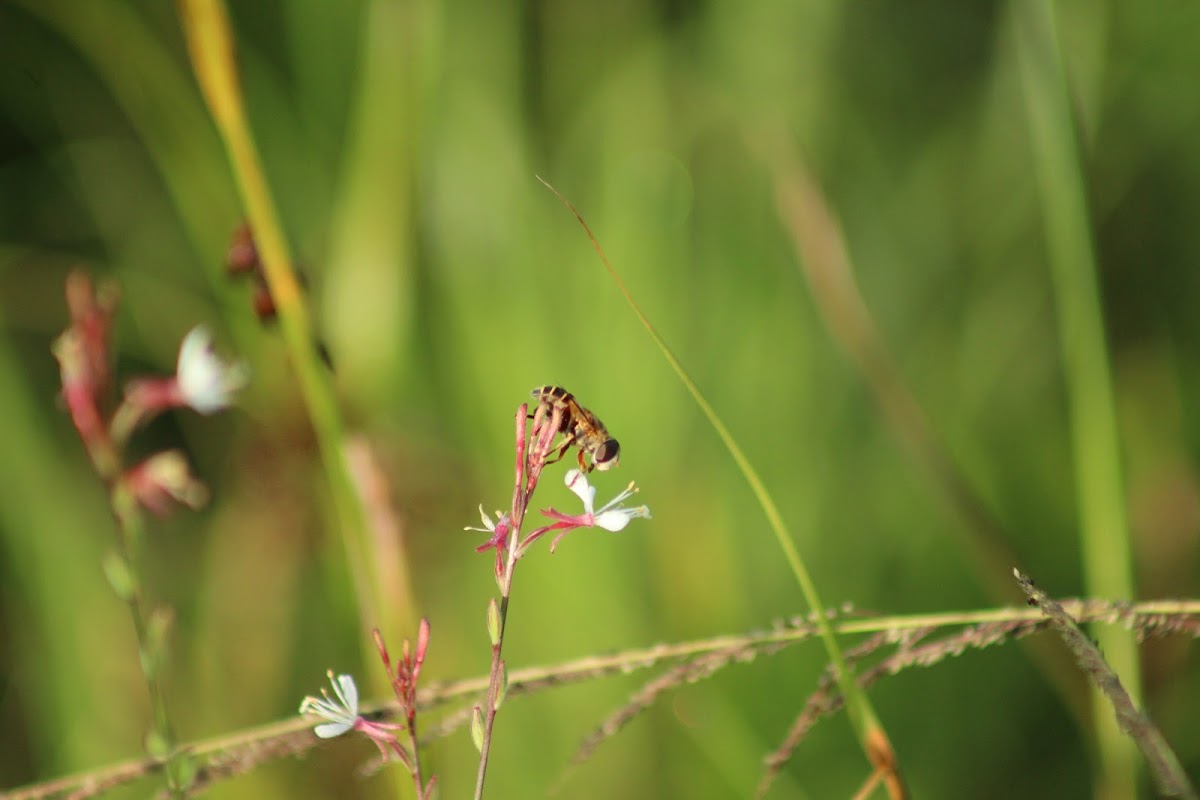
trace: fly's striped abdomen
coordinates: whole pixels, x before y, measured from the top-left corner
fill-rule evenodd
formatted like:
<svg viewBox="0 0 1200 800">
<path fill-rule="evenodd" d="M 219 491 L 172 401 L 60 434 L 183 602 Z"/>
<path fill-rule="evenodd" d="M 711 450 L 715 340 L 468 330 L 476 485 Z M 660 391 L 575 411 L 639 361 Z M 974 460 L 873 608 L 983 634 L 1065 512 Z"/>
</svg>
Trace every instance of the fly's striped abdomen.
<svg viewBox="0 0 1200 800">
<path fill-rule="evenodd" d="M 540 405 L 545 405 L 548 411 L 558 406 L 561 410 L 561 422 L 559 428 L 559 432 L 566 432 L 574 426 L 575 410 L 579 407 L 572 394 L 559 386 L 546 385 L 536 388 L 531 392 L 531 396 L 537 400 Z"/>
<path fill-rule="evenodd" d="M 531 396 L 540 402 L 553 403 L 568 403 L 574 399 L 573 395 L 560 386 L 546 385 L 536 388 L 531 392 Z"/>
</svg>

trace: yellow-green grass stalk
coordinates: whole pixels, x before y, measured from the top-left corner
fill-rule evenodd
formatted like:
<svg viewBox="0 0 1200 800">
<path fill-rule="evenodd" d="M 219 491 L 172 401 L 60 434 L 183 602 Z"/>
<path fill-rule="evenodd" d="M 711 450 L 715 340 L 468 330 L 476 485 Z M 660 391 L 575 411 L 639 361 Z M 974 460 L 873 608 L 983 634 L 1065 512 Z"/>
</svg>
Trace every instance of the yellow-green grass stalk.
<svg viewBox="0 0 1200 800">
<path fill-rule="evenodd" d="M 251 228 L 255 238 L 289 355 L 315 432 L 348 561 L 350 575 L 356 593 L 361 624 L 364 663 L 373 662 L 376 655 L 367 632 L 373 627 L 398 633 L 416 629 L 416 611 L 412 598 L 407 596 L 401 607 L 383 601 L 384 593 L 372 554 L 373 549 L 367 518 L 348 463 L 343 423 L 330 377 L 316 347 L 311 316 L 303 296 L 246 115 L 237 75 L 233 39 L 226 10 L 221 0 L 180 0 L 180 13 L 195 74 L 226 149 Z M 386 682 L 378 681 L 378 688 L 386 688 Z"/>
</svg>

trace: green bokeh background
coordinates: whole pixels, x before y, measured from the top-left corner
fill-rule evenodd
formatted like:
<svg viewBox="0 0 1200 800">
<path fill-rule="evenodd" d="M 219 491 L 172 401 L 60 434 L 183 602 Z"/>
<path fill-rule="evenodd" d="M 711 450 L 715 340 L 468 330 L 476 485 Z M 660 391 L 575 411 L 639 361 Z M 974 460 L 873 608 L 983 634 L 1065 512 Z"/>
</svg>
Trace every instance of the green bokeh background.
<svg viewBox="0 0 1200 800">
<path fill-rule="evenodd" d="M 466 526 L 511 495 L 512 413 L 534 385 L 562 383 L 598 412 L 623 445 L 621 469 L 596 477 L 601 499 L 636 479 L 655 517 L 618 533 L 578 532 L 552 556 L 539 547 L 518 569 L 505 652 L 511 669 L 661 642 L 755 629 L 806 609 L 759 508 L 715 435 L 630 312 L 569 213 L 533 177 L 544 175 L 579 207 L 639 302 L 743 445 L 777 500 L 826 601 L 894 615 L 1020 603 L 988 596 L 959 546 L 955 520 L 887 425 L 859 373 L 826 331 L 772 197 L 773 165 L 752 142 L 782 125 L 842 220 L 864 297 L 893 356 L 968 481 L 1003 525 L 1023 568 L 1056 596 L 1083 591 L 1074 472 L 1056 316 L 1009 3 L 759 2 L 288 2 L 232 4 L 247 106 L 281 215 L 304 272 L 348 424 L 378 450 L 404 527 L 415 594 L 433 626 L 428 679 L 482 675 L 490 659 L 483 612 L 495 583 Z M 226 159 L 193 80 L 173 3 L 22 0 L 0 6 L 0 788 L 137 756 L 149 714 L 127 612 L 108 589 L 98 565 L 114 538 L 105 496 L 59 403 L 50 343 L 66 323 L 63 278 L 76 265 L 119 283 L 118 376 L 171 372 L 181 335 L 203 320 L 256 375 L 237 411 L 210 419 L 183 412 L 157 422 L 136 441 L 140 452 L 181 445 L 214 493 L 208 509 L 157 523 L 146 555 L 148 594 L 176 610 L 167 698 L 184 741 L 286 718 L 331 668 L 365 676 L 361 630 L 334 562 L 341 556 L 311 435 L 279 334 L 252 318 L 247 288 L 224 277 L 224 249 L 242 216 Z M 1140 599 L 1200 595 L 1200 361 L 1200 47 L 1200 6 L 1076 1 L 1055 4 L 1079 125 L 1117 404 Z M 871 693 L 919 797 L 1089 797 L 1090 745 L 1025 649 L 1010 645 L 884 680 Z M 565 797 L 747 797 L 825 663 L 815 641 L 674 692 L 598 751 L 562 788 Z M 498 720 L 488 796 L 538 797 L 553 783 L 581 740 L 647 678 L 641 673 L 510 701 Z M 354 776 L 373 748 L 348 740 L 216 786 L 212 798 L 386 797 L 388 781 Z M 1192 775 L 1200 774 L 1200 674 L 1191 642 L 1176 638 L 1143 647 L 1148 708 Z M 867 769 L 844 716 L 813 730 L 773 797 L 848 797 Z M 476 754 L 465 730 L 425 754 L 447 798 L 470 796 Z M 574 502 L 555 479 L 539 491 L 541 506 Z"/>
</svg>

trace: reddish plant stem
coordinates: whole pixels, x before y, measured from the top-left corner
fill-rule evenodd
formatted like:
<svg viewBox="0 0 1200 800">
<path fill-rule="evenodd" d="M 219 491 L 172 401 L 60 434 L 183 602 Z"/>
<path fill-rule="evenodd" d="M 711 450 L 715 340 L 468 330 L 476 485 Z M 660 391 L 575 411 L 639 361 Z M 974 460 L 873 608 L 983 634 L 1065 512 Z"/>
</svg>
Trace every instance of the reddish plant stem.
<svg viewBox="0 0 1200 800">
<path fill-rule="evenodd" d="M 550 450 L 550 446 L 562 422 L 562 410 L 554 407 L 547 420 L 546 407 L 540 405 L 535 412 L 531 439 L 527 447 L 528 404 L 522 404 L 516 414 L 516 451 L 514 489 L 504 569 L 500 577 L 499 627 L 493 647 L 485 709 L 483 709 L 484 729 L 480 747 L 480 756 L 474 797 L 478 800 L 482 799 L 498 702 L 504 689 L 502 684 L 504 669 L 502 651 L 515 565 L 519 557 L 520 528 Z"/>
<path fill-rule="evenodd" d="M 423 784 L 419 746 L 415 715 L 411 712 L 406 715 L 406 728 L 409 739 L 409 751 L 412 755 L 412 764 L 411 775 L 415 791 L 415 795 L 419 800 L 427 796 L 426 788 Z"/>
</svg>

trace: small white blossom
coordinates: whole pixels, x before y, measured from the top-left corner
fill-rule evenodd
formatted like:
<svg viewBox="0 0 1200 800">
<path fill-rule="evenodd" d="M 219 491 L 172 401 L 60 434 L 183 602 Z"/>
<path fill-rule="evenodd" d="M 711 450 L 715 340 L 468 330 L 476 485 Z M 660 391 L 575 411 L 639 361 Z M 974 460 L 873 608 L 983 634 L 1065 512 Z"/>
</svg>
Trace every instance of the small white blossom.
<svg viewBox="0 0 1200 800">
<path fill-rule="evenodd" d="M 179 393 L 184 403 L 202 414 L 211 414 L 226 408 L 232 404 L 234 394 L 246 386 L 249 379 L 249 368 L 244 362 L 226 364 L 215 353 L 212 335 L 206 326 L 198 325 L 189 332 L 182 342 L 178 358 L 176 378 Z"/>
<path fill-rule="evenodd" d="M 319 738 L 333 738 L 354 729 L 359 719 L 358 706 L 358 690 L 352 677 L 348 674 L 336 675 L 331 670 L 327 673 L 333 688 L 336 699 L 330 697 L 328 690 L 322 689 L 322 698 L 311 696 L 305 697 L 298 710 L 303 714 L 312 714 L 328 721 L 315 726 L 314 731 Z"/>
<path fill-rule="evenodd" d="M 591 519 L 590 525 L 614 532 L 620 531 L 634 518 L 651 518 L 649 508 L 644 505 L 631 508 L 621 507 L 620 503 L 635 494 L 637 490 L 632 482 L 617 496 L 598 510 L 594 509 L 595 487 L 591 486 L 584 475 L 577 469 L 570 469 L 565 476 L 565 484 L 582 500 L 585 510 L 584 516 Z"/>
<path fill-rule="evenodd" d="M 482 503 L 479 507 L 481 519 L 485 527 L 481 528 L 470 526 L 464 527 L 464 530 L 478 531 L 480 532 L 495 533 L 498 524 L 507 527 L 507 517 L 503 512 L 497 511 L 497 521 L 493 522 L 489 515 L 484 511 Z"/>
</svg>

